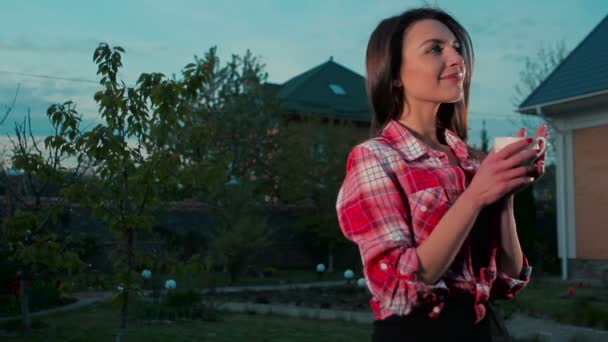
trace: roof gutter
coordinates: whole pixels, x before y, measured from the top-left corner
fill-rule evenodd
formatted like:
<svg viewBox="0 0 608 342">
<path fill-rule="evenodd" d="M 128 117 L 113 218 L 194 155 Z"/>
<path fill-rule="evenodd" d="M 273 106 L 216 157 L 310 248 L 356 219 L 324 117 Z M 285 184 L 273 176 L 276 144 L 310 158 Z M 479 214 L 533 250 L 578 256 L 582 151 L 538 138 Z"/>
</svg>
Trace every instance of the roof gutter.
<svg viewBox="0 0 608 342">
<path fill-rule="evenodd" d="M 608 89 L 603 90 L 586 94 L 575 96 L 548 102 L 531 105 L 530 106 L 517 108 L 515 111 L 520 113 L 531 114 L 538 114 L 538 108 L 543 107 L 554 105 L 561 104 L 574 101 L 581 100 L 592 97 L 603 95 L 608 95 Z"/>
</svg>

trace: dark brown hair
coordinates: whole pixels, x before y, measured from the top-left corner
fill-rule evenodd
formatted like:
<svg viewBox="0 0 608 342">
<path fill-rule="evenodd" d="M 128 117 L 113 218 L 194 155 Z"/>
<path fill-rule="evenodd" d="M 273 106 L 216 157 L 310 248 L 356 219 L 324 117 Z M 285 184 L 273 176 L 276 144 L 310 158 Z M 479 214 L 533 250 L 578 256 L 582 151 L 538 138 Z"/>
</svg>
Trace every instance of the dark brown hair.
<svg viewBox="0 0 608 342">
<path fill-rule="evenodd" d="M 427 7 L 422 7 L 408 10 L 400 15 L 382 20 L 371 35 L 368 43 L 366 55 L 366 89 L 373 113 L 371 132 L 372 137 L 378 135 L 387 123 L 393 119 L 397 120 L 401 116 L 405 101 L 402 88 L 395 85 L 394 81 L 399 80 L 402 57 L 403 38 L 409 27 L 417 21 L 427 19 L 437 20 L 449 28 L 461 45 L 466 71 L 463 83 L 464 95 L 462 99 L 455 103 L 442 103 L 438 109 L 437 118 L 437 127 L 453 130 L 463 141 L 467 141 L 468 121 L 469 92 L 474 56 L 470 37 L 466 30 L 450 15 L 439 9 Z"/>
</svg>

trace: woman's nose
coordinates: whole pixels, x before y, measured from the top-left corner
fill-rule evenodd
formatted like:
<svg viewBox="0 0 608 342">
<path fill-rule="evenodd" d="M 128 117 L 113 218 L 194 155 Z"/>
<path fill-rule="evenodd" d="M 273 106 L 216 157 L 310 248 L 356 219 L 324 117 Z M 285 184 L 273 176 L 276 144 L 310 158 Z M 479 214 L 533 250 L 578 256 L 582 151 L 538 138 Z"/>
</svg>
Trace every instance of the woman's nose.
<svg viewBox="0 0 608 342">
<path fill-rule="evenodd" d="M 452 48 L 449 55 L 448 65 L 451 66 L 457 65 L 462 66 L 464 65 L 464 59 L 463 57 L 456 49 Z"/>
</svg>

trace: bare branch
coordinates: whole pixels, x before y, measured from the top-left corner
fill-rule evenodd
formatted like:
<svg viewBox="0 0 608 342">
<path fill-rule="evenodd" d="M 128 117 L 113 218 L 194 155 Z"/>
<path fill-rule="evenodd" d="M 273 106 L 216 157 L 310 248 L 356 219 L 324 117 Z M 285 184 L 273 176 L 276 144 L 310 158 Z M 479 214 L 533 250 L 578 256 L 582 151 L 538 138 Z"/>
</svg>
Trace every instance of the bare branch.
<svg viewBox="0 0 608 342">
<path fill-rule="evenodd" d="M 17 87 L 15 95 L 12 102 L 6 109 L 6 111 L 4 115 L 0 120 L 0 125 L 3 125 L 10 114 L 14 108 L 14 107 L 16 103 L 16 99 L 17 99 L 20 88 L 20 82 Z"/>
</svg>

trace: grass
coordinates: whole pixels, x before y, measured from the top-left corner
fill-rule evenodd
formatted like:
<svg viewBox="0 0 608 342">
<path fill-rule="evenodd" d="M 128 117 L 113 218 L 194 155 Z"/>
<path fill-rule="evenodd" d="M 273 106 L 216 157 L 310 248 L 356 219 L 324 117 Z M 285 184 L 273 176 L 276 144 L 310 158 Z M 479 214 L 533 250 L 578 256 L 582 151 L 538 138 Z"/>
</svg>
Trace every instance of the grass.
<svg viewBox="0 0 608 342">
<path fill-rule="evenodd" d="M 371 324 L 361 324 L 336 321 L 322 321 L 281 317 L 238 314 L 223 314 L 219 322 L 186 321 L 163 323 L 130 322 L 125 341 L 144 341 L 148 342 L 161 341 L 222 341 L 290 341 L 294 342 L 305 341 L 342 341 L 346 342 L 369 341 L 371 333 Z M 110 341 L 114 339 L 118 324 L 118 307 L 106 303 L 71 312 L 44 318 L 42 322 L 36 324 L 42 328 L 26 333 L 21 332 L 13 335 L 0 333 L 0 340 L 17 342 L 34 341 L 58 342 L 63 341 Z"/>
<path fill-rule="evenodd" d="M 519 311 L 532 316 L 553 319 L 557 321 L 578 325 L 604 329 L 608 329 L 608 289 L 602 288 L 583 287 L 581 288 L 575 287 L 573 296 L 568 295 L 568 284 L 533 281 L 511 301 L 497 301 L 497 305 L 508 317 L 514 312 Z"/>
</svg>

